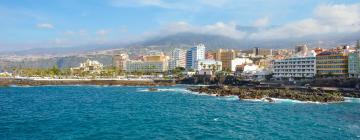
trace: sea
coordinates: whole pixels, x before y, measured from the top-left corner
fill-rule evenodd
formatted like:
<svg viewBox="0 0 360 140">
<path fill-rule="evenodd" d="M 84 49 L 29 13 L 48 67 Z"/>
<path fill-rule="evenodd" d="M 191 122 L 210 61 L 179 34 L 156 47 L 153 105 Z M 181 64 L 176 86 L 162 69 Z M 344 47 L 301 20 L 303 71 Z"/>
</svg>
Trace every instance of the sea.
<svg viewBox="0 0 360 140">
<path fill-rule="evenodd" d="M 341 139 L 350 140 L 360 139 L 360 99 L 352 98 L 346 98 L 346 102 L 336 103 L 303 102 L 291 100 L 275 99 L 276 103 L 270 103 L 259 100 L 239 100 L 237 96 L 217 97 L 186 91 L 186 85 L 156 87 L 158 91 L 149 92 L 148 87 L 98 86 L 75 86 L 51 86 L 19 87 L 15 86 L 7 87 L 0 87 L 0 139 L 25 139 L 43 140 L 56 139 L 63 140 L 74 139 L 94 140 L 103 139 L 139 139 L 143 140 L 158 139 L 163 140 L 222 139 L 312 139 L 337 140 Z"/>
</svg>

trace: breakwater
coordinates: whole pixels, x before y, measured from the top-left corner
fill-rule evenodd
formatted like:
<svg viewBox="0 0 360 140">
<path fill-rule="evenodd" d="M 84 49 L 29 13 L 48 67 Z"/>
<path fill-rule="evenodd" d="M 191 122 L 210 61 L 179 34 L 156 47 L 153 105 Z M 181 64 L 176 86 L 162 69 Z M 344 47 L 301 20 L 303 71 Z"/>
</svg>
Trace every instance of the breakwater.
<svg viewBox="0 0 360 140">
<path fill-rule="evenodd" d="M 201 93 L 205 93 L 210 95 L 221 96 L 228 96 L 233 95 L 238 96 L 240 100 L 243 99 L 264 99 L 270 102 L 272 102 L 271 98 L 290 99 L 302 101 L 321 102 L 340 102 L 345 100 L 343 95 L 342 95 L 341 91 L 328 90 L 312 89 L 287 88 L 276 88 L 254 87 L 243 87 L 223 86 L 205 86 L 201 87 L 192 87 L 188 88 L 188 90 Z"/>
</svg>

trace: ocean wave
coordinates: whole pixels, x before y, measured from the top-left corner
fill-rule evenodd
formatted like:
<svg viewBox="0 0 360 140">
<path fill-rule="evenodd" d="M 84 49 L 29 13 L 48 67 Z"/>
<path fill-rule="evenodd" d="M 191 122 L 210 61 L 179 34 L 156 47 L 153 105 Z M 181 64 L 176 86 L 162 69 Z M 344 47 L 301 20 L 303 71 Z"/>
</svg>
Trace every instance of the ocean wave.
<svg viewBox="0 0 360 140">
<path fill-rule="evenodd" d="M 318 102 L 308 101 L 302 101 L 290 99 L 286 99 L 272 98 L 276 103 L 304 103 L 319 104 L 327 104 L 325 103 Z"/>
<path fill-rule="evenodd" d="M 299 104 L 311 103 L 314 104 L 327 104 L 325 103 L 318 102 L 306 101 L 302 101 L 290 99 L 286 99 L 274 98 L 270 98 L 275 102 L 270 102 L 272 103 L 284 103 Z M 268 102 L 270 101 L 268 101 L 264 98 L 260 99 L 241 99 L 245 101 L 260 102 Z"/>
<path fill-rule="evenodd" d="M 360 98 L 359 98 L 345 97 L 345 102 L 352 103 L 360 103 Z"/>
<path fill-rule="evenodd" d="M 143 92 L 188 92 L 188 90 L 181 88 L 158 88 L 157 91 L 151 91 L 147 88 L 140 88 L 136 91 Z"/>
<path fill-rule="evenodd" d="M 239 100 L 239 97 L 237 96 L 222 96 L 224 97 L 219 97 L 219 99 L 224 100 L 232 101 L 237 100 Z"/>
<path fill-rule="evenodd" d="M 182 93 L 192 94 L 197 95 L 204 96 L 208 96 L 217 97 L 217 99 L 230 101 L 239 100 L 239 97 L 234 95 L 228 96 L 219 96 L 215 94 L 211 94 L 203 93 L 195 92 L 184 89 L 182 89 Z"/>
<path fill-rule="evenodd" d="M 201 93 L 192 91 L 185 89 L 181 89 L 181 91 L 180 89 L 181 93 L 188 94 L 198 95 L 203 96 L 217 96 L 215 94 L 213 95 L 205 93 Z"/>
<path fill-rule="evenodd" d="M 18 86 L 20 85 L 9 85 L 8 87 L 21 88 L 26 88 L 35 87 L 37 86 L 24 85 Z"/>
</svg>

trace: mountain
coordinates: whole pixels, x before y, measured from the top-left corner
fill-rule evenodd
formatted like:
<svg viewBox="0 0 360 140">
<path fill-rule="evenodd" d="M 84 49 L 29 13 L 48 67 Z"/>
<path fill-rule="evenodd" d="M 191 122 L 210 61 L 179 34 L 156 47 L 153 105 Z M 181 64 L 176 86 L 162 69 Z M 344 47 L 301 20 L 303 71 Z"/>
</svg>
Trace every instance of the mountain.
<svg viewBox="0 0 360 140">
<path fill-rule="evenodd" d="M 320 47 L 333 47 L 340 44 L 351 44 L 360 38 L 360 32 L 341 34 L 319 35 L 314 35 L 303 37 L 298 38 L 278 39 L 253 40 L 249 39 L 235 39 L 230 37 L 219 35 L 215 35 L 196 33 L 185 32 L 164 36 L 158 36 L 150 38 L 146 40 L 133 43 L 125 44 L 102 44 L 71 47 L 43 48 L 36 48 L 28 50 L 24 50 L 20 51 L 0 53 L 0 54 L 27 55 L 58 55 L 62 56 L 68 54 L 76 55 L 91 52 L 115 49 L 123 48 L 131 50 L 135 50 L 147 48 L 152 49 L 157 49 L 161 50 L 166 51 L 170 50 L 174 48 L 188 48 L 196 44 L 201 43 L 205 44 L 208 50 L 215 50 L 220 48 L 239 49 L 239 50 L 250 49 L 254 47 L 269 48 L 293 48 L 294 45 L 306 43 L 313 47 L 320 45 Z M 256 32 L 257 29 L 248 27 L 238 27 L 240 28 L 250 30 Z"/>
<path fill-rule="evenodd" d="M 171 35 L 154 37 L 147 40 L 129 44 L 93 45 L 76 47 L 62 48 L 42 48 L 20 51 L 9 53 L 4 53 L 7 55 L 11 54 L 19 56 L 28 55 L 51 55 L 55 56 L 47 59 L 15 61 L 3 60 L 0 59 L 0 70 L 11 67 L 52 67 L 53 65 L 57 65 L 61 68 L 66 68 L 76 66 L 81 62 L 87 59 L 99 60 L 99 61 L 107 66 L 111 65 L 111 52 L 114 54 L 118 53 L 119 49 L 121 48 L 120 52 L 125 52 L 134 57 L 140 54 L 145 54 L 152 50 L 160 50 L 165 52 L 169 52 L 174 48 L 189 48 L 199 43 L 204 43 L 208 50 L 215 50 L 221 48 L 225 48 L 243 50 L 249 49 L 256 47 L 277 49 L 284 48 L 292 48 L 296 45 L 305 43 L 312 47 L 334 47 L 338 45 L 351 44 L 349 45 L 355 44 L 356 40 L 360 40 L 360 32 L 343 34 L 319 35 L 315 35 L 298 38 L 294 38 L 271 40 L 252 40 L 246 39 L 238 40 L 225 36 L 194 33 L 179 33 Z M 84 55 L 85 53 L 101 51 L 106 51 L 106 53 L 99 53 L 91 55 Z M 257 30 L 249 28 L 248 30 L 252 30 L 255 32 Z M 64 55 L 66 54 L 72 54 L 70 55 Z"/>
<path fill-rule="evenodd" d="M 201 34 L 193 33 L 177 33 L 179 34 L 175 34 L 167 36 L 161 37 L 153 38 L 149 40 L 142 42 L 142 46 L 158 46 L 168 48 L 172 48 L 180 46 L 194 46 L 195 44 L 202 43 L 207 47 L 207 49 L 229 48 L 234 49 L 242 49 L 245 47 L 242 41 L 234 39 L 229 37 L 218 35 Z"/>
<path fill-rule="evenodd" d="M 218 35 L 201 34 L 193 33 L 180 33 L 172 35 L 162 37 L 158 37 L 150 39 L 141 43 L 136 47 L 150 47 L 160 49 L 169 49 L 181 46 L 194 46 L 194 44 L 203 43 L 205 44 L 208 50 L 215 50 L 220 48 L 239 49 L 239 50 L 250 49 L 254 47 L 269 48 L 275 49 L 284 48 L 292 48 L 296 45 L 305 43 L 312 47 L 317 47 L 317 46 L 326 48 L 330 47 L 334 47 L 338 45 L 349 44 L 353 44 L 360 39 L 360 32 L 353 33 L 338 34 L 324 35 L 314 35 L 296 38 L 278 39 L 253 40 L 247 39 L 234 39 L 229 37 Z M 247 29 L 250 30 L 256 30 L 254 29 Z"/>
<path fill-rule="evenodd" d="M 10 51 L 0 52 L 0 55 L 21 55 L 19 56 L 26 55 L 52 55 L 56 56 L 61 55 L 59 56 L 70 55 L 82 54 L 85 53 L 99 51 L 112 49 L 124 47 L 126 45 L 122 44 L 98 44 L 94 45 L 88 45 L 69 47 L 58 47 L 40 48 L 36 48 L 24 50 L 16 51 Z"/>
<path fill-rule="evenodd" d="M 87 59 L 96 60 L 103 64 L 105 65 L 103 66 L 111 66 L 112 64 L 112 57 L 107 55 L 94 55 L 90 56 L 73 56 L 57 57 L 45 59 L 32 60 L 14 61 L 1 61 L 0 59 L 0 72 L 3 70 L 10 69 L 15 67 L 22 68 L 49 68 L 55 65 L 62 69 L 63 68 L 67 68 L 79 66 L 79 64 L 83 62 Z"/>
</svg>

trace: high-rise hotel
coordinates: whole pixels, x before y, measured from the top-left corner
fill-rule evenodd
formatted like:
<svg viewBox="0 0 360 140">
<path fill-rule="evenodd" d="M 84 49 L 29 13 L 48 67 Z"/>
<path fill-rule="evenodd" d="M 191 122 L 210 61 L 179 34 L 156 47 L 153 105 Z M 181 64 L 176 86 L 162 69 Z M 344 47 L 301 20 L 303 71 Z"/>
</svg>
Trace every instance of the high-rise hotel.
<svg viewBox="0 0 360 140">
<path fill-rule="evenodd" d="M 181 67 L 185 68 L 186 66 L 186 51 L 182 49 L 175 48 L 171 53 L 169 63 L 169 70 L 172 70 L 176 68 L 177 67 Z"/>
<path fill-rule="evenodd" d="M 186 52 L 186 68 L 189 69 L 194 69 L 196 65 L 196 63 L 198 60 L 202 60 L 205 59 L 205 45 L 203 44 L 198 44 L 198 45 L 190 49 Z"/>
</svg>

